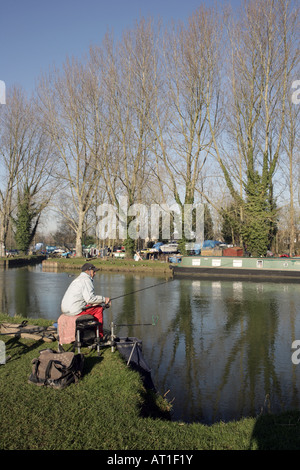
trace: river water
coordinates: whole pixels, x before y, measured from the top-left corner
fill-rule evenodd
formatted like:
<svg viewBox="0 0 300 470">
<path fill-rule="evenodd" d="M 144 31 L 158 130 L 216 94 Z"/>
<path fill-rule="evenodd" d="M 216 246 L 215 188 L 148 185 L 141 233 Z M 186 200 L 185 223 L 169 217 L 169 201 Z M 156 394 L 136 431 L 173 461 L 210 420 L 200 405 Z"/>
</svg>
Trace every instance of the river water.
<svg viewBox="0 0 300 470">
<path fill-rule="evenodd" d="M 244 416 L 257 416 L 264 411 L 279 412 L 300 407 L 300 366 L 292 362 L 292 354 L 297 351 L 291 347 L 294 340 L 300 340 L 300 284 L 286 283 L 213 281 L 185 279 L 174 279 L 166 282 L 165 278 L 138 274 L 123 274 L 97 273 L 94 282 L 96 292 L 113 298 L 139 290 L 136 294 L 127 295 L 114 301 L 111 308 L 105 311 L 104 328 L 109 329 L 112 321 L 117 325 L 150 324 L 154 325 L 127 326 L 117 327 L 116 333 L 121 336 L 134 336 L 142 339 L 144 356 L 151 367 L 153 380 L 159 392 L 173 403 L 173 420 L 207 423 L 238 419 Z M 79 272 L 43 272 L 41 264 L 33 267 L 12 268 L 0 271 L 0 310 L 11 315 L 17 314 L 25 317 L 57 319 L 60 314 L 60 301 L 67 287 Z M 156 285 L 148 290 L 144 288 Z"/>
</svg>

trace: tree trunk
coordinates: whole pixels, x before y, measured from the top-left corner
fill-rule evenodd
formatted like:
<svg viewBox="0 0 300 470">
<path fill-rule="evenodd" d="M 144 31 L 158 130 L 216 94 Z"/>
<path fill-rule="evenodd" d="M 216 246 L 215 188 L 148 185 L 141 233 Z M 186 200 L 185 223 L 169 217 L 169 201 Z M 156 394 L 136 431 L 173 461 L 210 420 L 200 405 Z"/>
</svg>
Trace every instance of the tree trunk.
<svg viewBox="0 0 300 470">
<path fill-rule="evenodd" d="M 83 231 L 84 218 L 84 214 L 81 210 L 79 213 L 78 220 L 78 224 L 76 232 L 76 247 L 75 245 L 76 253 L 76 257 L 82 257 L 83 255 L 82 245 Z"/>
</svg>

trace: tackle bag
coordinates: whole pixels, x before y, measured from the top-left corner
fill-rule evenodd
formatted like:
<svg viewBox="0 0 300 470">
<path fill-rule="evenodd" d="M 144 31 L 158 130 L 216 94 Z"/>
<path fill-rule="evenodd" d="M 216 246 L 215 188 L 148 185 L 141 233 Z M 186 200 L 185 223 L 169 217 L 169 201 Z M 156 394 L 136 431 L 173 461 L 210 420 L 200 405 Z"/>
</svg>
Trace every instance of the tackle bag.
<svg viewBox="0 0 300 470">
<path fill-rule="evenodd" d="M 82 374 L 84 359 L 83 354 L 74 354 L 74 352 L 57 352 L 51 349 L 45 349 L 40 351 L 39 357 L 32 360 L 32 372 L 27 382 L 42 386 L 49 386 L 56 389 L 62 389 L 73 383 L 77 383 Z"/>
</svg>

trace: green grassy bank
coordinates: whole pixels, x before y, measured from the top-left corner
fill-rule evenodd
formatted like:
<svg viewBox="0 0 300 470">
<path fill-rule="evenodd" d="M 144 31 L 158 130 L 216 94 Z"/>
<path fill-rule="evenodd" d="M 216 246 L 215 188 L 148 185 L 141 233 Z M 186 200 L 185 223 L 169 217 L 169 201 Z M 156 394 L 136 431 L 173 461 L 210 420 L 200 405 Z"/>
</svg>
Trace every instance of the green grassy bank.
<svg viewBox="0 0 300 470">
<path fill-rule="evenodd" d="M 1 340 L 5 342 L 6 354 L 12 357 L 4 364 L 0 365 L 0 449 L 11 450 L 86 450 L 90 449 L 107 450 L 205 450 L 292 449 L 300 449 L 300 412 L 285 413 L 279 416 L 265 415 L 228 423 L 218 423 L 211 426 L 169 421 L 169 405 L 161 396 L 145 391 L 140 375 L 127 367 L 118 352 L 112 353 L 110 348 L 105 349 L 100 358 L 91 350 L 83 350 L 85 357 L 84 373 L 78 384 L 74 384 L 63 390 L 55 390 L 36 386 L 27 382 L 32 367 L 31 362 L 33 358 L 38 357 L 40 350 L 49 347 L 57 350 L 57 343 L 47 343 L 1 336 Z M 0 315 L 0 321 L 13 321 L 18 322 L 23 319 Z M 33 320 L 29 323 L 44 325 L 52 324 L 47 320 Z"/>
<path fill-rule="evenodd" d="M 155 260 L 150 260 L 136 261 L 128 259 L 109 258 L 107 259 L 96 258 L 90 260 L 94 265 L 102 271 L 119 272 L 137 272 L 155 274 L 160 274 L 166 276 L 172 276 L 172 271 L 169 267 L 168 263 Z M 43 262 L 43 266 L 51 268 L 66 269 L 80 269 L 83 264 L 87 261 L 85 258 L 79 258 L 74 257 L 70 258 L 50 258 L 44 261 Z"/>
</svg>

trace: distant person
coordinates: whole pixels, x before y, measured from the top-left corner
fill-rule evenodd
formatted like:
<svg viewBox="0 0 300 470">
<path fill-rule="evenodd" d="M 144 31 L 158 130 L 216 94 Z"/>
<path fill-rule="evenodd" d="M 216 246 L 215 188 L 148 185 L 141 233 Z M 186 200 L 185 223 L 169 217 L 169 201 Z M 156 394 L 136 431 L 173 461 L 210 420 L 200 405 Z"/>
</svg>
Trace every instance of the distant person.
<svg viewBox="0 0 300 470">
<path fill-rule="evenodd" d="M 61 304 L 61 309 L 62 313 L 69 316 L 90 315 L 94 316 L 101 324 L 100 332 L 100 336 L 103 337 L 103 308 L 109 307 L 111 303 L 110 298 L 95 294 L 93 281 L 95 274 L 99 269 L 90 263 L 85 263 L 81 269 L 81 273 L 69 286 L 63 297 Z"/>
</svg>

